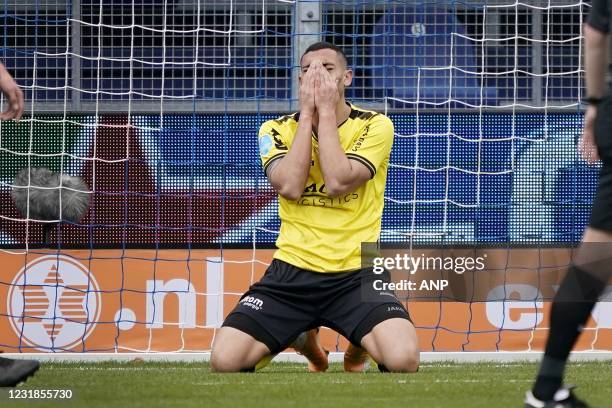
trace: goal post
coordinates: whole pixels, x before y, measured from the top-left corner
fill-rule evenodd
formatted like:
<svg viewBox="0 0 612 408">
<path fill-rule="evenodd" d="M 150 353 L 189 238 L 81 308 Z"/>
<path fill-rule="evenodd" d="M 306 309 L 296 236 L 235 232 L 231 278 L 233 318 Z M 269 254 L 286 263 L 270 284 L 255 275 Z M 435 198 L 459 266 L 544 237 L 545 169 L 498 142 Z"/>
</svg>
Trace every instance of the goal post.
<svg viewBox="0 0 612 408">
<path fill-rule="evenodd" d="M 581 25 L 591 6 L 579 0 L 531 1 L 404 1 L 178 0 L 29 0 L 5 2 L 2 7 L 2 60 L 25 92 L 27 109 L 21 122 L 0 122 L 0 260 L 4 270 L 0 284 L 0 350 L 9 353 L 49 353 L 78 356 L 112 355 L 199 356 L 209 352 L 217 329 L 244 291 L 262 276 L 274 253 L 272 248 L 280 227 L 276 195 L 264 176 L 258 154 L 257 130 L 264 121 L 298 109 L 297 77 L 300 56 L 309 44 L 322 39 L 344 48 L 355 77 L 346 97 L 358 106 L 383 112 L 392 119 L 396 131 L 388 173 L 381 242 L 416 257 L 428 252 L 459 250 L 488 254 L 489 273 L 473 287 L 465 280 L 454 284 L 455 298 L 441 290 L 425 299 L 404 297 L 416 326 L 423 352 L 434 361 L 438 356 L 492 359 L 531 358 L 542 349 L 547 331 L 550 300 L 586 224 L 595 188 L 598 167 L 588 167 L 576 154 L 575 144 L 582 127 L 583 68 Z M 41 221 L 19 212 L 10 199 L 16 173 L 33 166 L 84 179 L 90 201 L 87 215 L 76 222 Z M 601 302 L 594 312 L 576 349 L 597 358 L 612 350 L 611 302 Z M 342 353 L 348 341 L 329 329 L 321 331 L 325 348 Z"/>
</svg>

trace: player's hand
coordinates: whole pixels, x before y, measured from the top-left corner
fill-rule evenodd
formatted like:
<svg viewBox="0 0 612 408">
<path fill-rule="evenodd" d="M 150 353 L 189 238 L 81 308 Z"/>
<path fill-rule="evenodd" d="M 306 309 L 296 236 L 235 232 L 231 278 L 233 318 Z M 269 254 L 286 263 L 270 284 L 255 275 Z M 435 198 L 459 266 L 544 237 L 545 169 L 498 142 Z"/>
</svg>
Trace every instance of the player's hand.
<svg viewBox="0 0 612 408">
<path fill-rule="evenodd" d="M 316 67 L 315 92 L 315 100 L 317 111 L 335 112 L 340 96 L 338 90 L 337 82 L 320 62 Z"/>
<path fill-rule="evenodd" d="M 300 115 L 308 115 L 313 116 L 316 109 L 315 104 L 315 78 L 314 73 L 315 69 L 312 63 L 306 72 L 302 75 L 300 83 L 299 95 L 300 111 Z"/>
<path fill-rule="evenodd" d="M 4 95 L 7 101 L 7 108 L 0 115 L 0 120 L 5 120 L 14 119 L 17 121 L 21 118 L 24 108 L 24 98 L 21 90 L 13 78 L 3 65 L 0 63 L 0 90 Z"/>
<path fill-rule="evenodd" d="M 597 113 L 597 106 L 589 105 L 585 113 L 584 126 L 583 133 L 580 140 L 578 148 L 581 156 L 588 164 L 593 164 L 600 159 L 597 148 L 594 131 L 594 126 Z"/>
</svg>

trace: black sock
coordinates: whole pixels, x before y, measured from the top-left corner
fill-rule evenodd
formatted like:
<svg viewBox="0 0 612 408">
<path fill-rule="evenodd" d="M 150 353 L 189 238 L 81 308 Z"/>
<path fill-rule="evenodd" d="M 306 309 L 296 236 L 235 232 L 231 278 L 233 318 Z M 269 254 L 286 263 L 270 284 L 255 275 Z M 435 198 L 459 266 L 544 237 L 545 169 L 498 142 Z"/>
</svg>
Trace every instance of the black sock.
<svg viewBox="0 0 612 408">
<path fill-rule="evenodd" d="M 582 330 L 581 329 L 605 287 L 605 283 L 597 279 L 579 268 L 572 266 L 562 283 L 554 299 L 551 310 L 550 329 L 543 361 L 532 392 L 537 399 L 544 401 L 552 400 L 555 393 L 561 385 L 564 371 L 568 356 Z"/>
<path fill-rule="evenodd" d="M 552 399 L 556 391 L 561 387 L 566 360 L 557 360 L 545 355 L 540 366 L 540 369 L 532 392 L 536 398 L 542 401 L 548 401 Z"/>
</svg>

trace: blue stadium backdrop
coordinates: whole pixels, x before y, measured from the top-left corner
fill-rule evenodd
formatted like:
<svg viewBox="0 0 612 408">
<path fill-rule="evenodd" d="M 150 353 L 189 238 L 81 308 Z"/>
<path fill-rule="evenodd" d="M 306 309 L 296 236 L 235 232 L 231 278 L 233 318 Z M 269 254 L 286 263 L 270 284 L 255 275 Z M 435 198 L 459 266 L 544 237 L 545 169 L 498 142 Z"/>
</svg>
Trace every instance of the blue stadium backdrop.
<svg viewBox="0 0 612 408">
<path fill-rule="evenodd" d="M 259 124 L 274 114 L 228 114 L 224 115 L 166 115 L 163 128 L 158 127 L 159 117 L 135 115 L 131 120 L 135 126 L 126 131 L 127 117 L 114 115 L 99 118 L 96 126 L 95 117 L 71 117 L 69 125 L 41 123 L 34 126 L 35 156 L 15 155 L 28 152 L 29 125 L 5 125 L 1 158 L 5 186 L 10 184 L 13 175 L 28 163 L 82 175 L 96 191 L 89 214 L 80 225 L 64 225 L 52 235 L 53 242 L 63 246 L 142 244 L 148 246 L 159 244 L 187 245 L 252 243 L 255 229 L 257 243 L 272 244 L 279 226 L 275 196 L 262 173 L 256 137 Z M 404 241 L 400 233 L 419 232 L 441 233 L 420 238 L 419 243 L 539 243 L 572 242 L 579 238 L 587 221 L 596 181 L 598 167 L 588 167 L 576 157 L 575 146 L 581 130 L 582 114 L 485 114 L 480 129 L 478 115 L 473 113 L 421 114 L 418 133 L 431 136 L 418 136 L 418 156 L 415 145 L 417 132 L 415 114 L 390 114 L 398 134 L 393 147 L 383 222 L 384 241 Z M 2 244 L 23 244 L 26 225 L 21 221 L 4 220 Z M 31 243 L 41 243 L 42 226 L 32 223 L 27 226 Z M 10 203 L 9 190 L 3 190 L 4 216 L 20 218 Z M 74 157 L 91 157 L 94 147 L 98 159 L 94 184 L 92 161 Z M 446 131 L 449 119 L 454 137 L 438 136 Z M 509 135 L 513 132 L 522 137 L 513 139 Z M 60 149 L 65 149 L 70 155 L 65 157 Z"/>
</svg>

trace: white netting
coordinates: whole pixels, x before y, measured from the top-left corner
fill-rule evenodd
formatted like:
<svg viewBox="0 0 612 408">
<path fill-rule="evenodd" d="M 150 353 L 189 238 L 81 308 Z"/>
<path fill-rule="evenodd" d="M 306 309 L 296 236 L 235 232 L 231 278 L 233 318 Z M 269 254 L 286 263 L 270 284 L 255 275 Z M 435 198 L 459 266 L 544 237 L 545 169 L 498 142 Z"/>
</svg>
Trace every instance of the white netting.
<svg viewBox="0 0 612 408">
<path fill-rule="evenodd" d="M 347 97 L 358 105 L 386 112 L 394 121 L 396 136 L 389 172 L 382 241 L 423 245 L 456 244 L 501 246 L 494 272 L 505 284 L 516 268 L 530 271 L 524 282 L 536 290 L 508 286 L 503 302 L 431 302 L 410 307 L 426 350 L 529 350 L 540 347 L 545 326 L 540 296 L 550 297 L 547 271 L 568 265 L 562 249 L 547 256 L 544 246 L 560 247 L 578 240 L 587 219 L 597 171 L 580 164 L 573 147 L 581 126 L 582 71 L 580 25 L 591 6 L 581 1 L 374 1 L 300 1 L 88 0 L 68 2 L 30 0 L 3 3 L 3 60 L 25 91 L 28 109 L 21 124 L 0 124 L 1 189 L 3 205 L 0 241 L 8 272 L 0 287 L 8 299 L 0 324 L 10 335 L 0 346 L 6 350 L 137 351 L 208 351 L 215 329 L 243 291 L 265 271 L 279 226 L 276 197 L 261 172 L 255 135 L 262 121 L 296 109 L 296 65 L 301 52 L 312 42 L 325 39 L 344 48 L 356 77 Z M 17 212 L 9 199 L 15 173 L 27 167 L 43 167 L 84 178 L 91 201 L 87 216 L 78 222 L 52 223 L 46 236 L 40 223 Z M 587 349 L 609 349 L 609 338 L 593 329 L 593 337 L 585 340 Z M 517 261 L 511 245 L 526 243 L 534 246 Z M 326 331 L 326 346 L 341 349 L 346 345 Z M 529 304 L 513 305 L 516 296 L 533 300 Z"/>
</svg>

